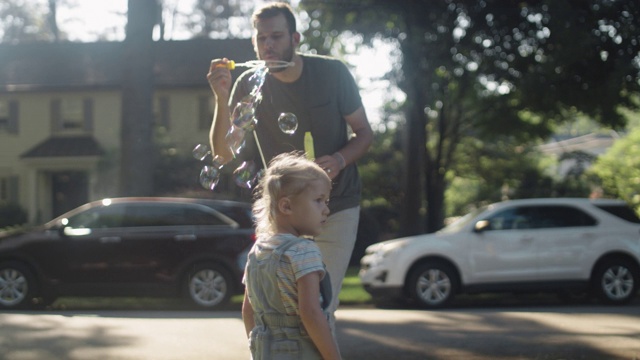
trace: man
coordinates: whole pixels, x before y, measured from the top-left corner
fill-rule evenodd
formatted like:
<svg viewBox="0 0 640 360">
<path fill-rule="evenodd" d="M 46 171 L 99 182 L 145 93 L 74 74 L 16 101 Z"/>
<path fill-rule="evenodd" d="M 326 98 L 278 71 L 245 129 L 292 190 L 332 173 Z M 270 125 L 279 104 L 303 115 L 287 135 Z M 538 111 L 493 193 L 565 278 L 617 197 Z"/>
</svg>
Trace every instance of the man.
<svg viewBox="0 0 640 360">
<path fill-rule="evenodd" d="M 313 139 L 315 160 L 327 173 L 333 182 L 329 205 L 331 213 L 322 233 L 314 239 L 320 248 L 331 280 L 334 301 L 330 306 L 332 328 L 334 323 L 333 314 L 338 304 L 338 296 L 355 242 L 359 218 L 361 187 L 360 179 L 355 162 L 366 153 L 373 140 L 373 133 L 364 110 L 357 86 L 351 74 L 343 63 L 333 58 L 300 54 L 295 51 L 300 42 L 301 35 L 296 30 L 295 18 L 289 5 L 282 3 L 271 3 L 256 11 L 252 17 L 254 32 L 252 39 L 257 58 L 266 62 L 283 61 L 292 63 L 289 67 L 270 68 L 261 89 L 262 99 L 256 108 L 255 114 L 258 121 L 255 130 L 261 151 L 267 163 L 278 154 L 295 150 L 304 150 L 305 133 L 310 133 Z M 225 138 L 231 125 L 231 108 L 254 89 L 249 79 L 255 70 L 250 70 L 242 74 L 236 82 L 231 93 L 231 75 L 226 65 L 229 60 L 225 58 L 212 60 L 207 78 L 215 97 L 216 109 L 210 134 L 212 153 L 230 161 L 234 156 Z M 294 134 L 286 134 L 280 130 L 277 119 L 281 113 L 294 113 L 298 120 L 298 128 Z M 247 141 L 252 141 L 253 136 L 247 136 Z M 254 143 L 253 152 L 257 149 Z"/>
</svg>

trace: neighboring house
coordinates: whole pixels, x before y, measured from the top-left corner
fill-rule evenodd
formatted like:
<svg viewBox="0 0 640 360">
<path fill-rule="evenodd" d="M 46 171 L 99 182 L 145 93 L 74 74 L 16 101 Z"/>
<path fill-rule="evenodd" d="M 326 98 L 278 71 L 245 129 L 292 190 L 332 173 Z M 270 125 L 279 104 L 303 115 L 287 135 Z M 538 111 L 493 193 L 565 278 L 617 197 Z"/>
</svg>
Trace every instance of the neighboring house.
<svg viewBox="0 0 640 360">
<path fill-rule="evenodd" d="M 16 203 L 27 210 L 31 224 L 45 221 L 85 202 L 117 194 L 120 149 L 121 109 L 123 77 L 123 42 L 78 43 L 62 42 L 58 43 L 35 43 L 16 45 L 0 45 L 0 203 Z M 164 127 L 170 140 L 177 148 L 190 150 L 198 143 L 208 143 L 208 134 L 213 112 L 212 96 L 206 78 L 210 62 L 214 58 L 225 57 L 239 61 L 251 60 L 255 56 L 249 39 L 217 40 L 200 39 L 185 41 L 155 41 L 154 113 L 156 124 Z M 243 70 L 234 70 L 235 77 Z"/>
<path fill-rule="evenodd" d="M 559 160 L 557 165 L 556 174 L 561 177 L 565 177 L 575 166 L 583 166 L 586 170 L 591 164 L 590 160 L 582 164 L 578 164 L 580 157 L 569 155 L 582 153 L 593 157 L 594 158 L 606 152 L 607 150 L 619 136 L 614 130 L 606 134 L 592 133 L 580 136 L 560 139 L 556 138 L 549 142 L 538 147 L 542 153 L 555 156 Z"/>
</svg>

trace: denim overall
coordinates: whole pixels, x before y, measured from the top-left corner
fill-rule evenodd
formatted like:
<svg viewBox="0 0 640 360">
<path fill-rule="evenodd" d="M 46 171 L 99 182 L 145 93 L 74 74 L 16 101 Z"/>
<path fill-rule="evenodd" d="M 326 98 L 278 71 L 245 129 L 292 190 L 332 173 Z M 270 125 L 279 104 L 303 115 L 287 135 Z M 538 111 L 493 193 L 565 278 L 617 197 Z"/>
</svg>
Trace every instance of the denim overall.
<svg viewBox="0 0 640 360">
<path fill-rule="evenodd" d="M 252 302 L 254 313 L 255 326 L 250 333 L 249 345 L 253 360 L 280 359 L 323 359 L 305 330 L 300 318 L 295 315 L 286 315 L 277 282 L 276 272 L 281 257 L 290 246 L 305 240 L 292 236 L 282 236 L 283 242 L 275 248 L 271 254 L 258 261 L 254 253 L 251 252 L 249 261 L 256 265 L 249 268 L 250 281 L 246 284 L 250 293 L 257 301 Z M 323 304 L 330 304 L 331 294 L 324 294 L 327 286 L 325 282 L 322 287 L 323 298 L 328 295 L 328 299 L 324 300 Z"/>
</svg>

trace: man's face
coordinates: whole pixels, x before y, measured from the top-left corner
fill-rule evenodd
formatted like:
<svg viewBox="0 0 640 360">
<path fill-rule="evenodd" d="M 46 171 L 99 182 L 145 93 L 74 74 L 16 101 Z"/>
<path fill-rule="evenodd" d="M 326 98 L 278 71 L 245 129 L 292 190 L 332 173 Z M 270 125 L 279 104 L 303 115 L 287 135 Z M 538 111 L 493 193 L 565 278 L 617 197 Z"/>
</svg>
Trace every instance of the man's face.
<svg viewBox="0 0 640 360">
<path fill-rule="evenodd" d="M 287 23 L 284 15 L 280 14 L 274 17 L 258 20 L 255 25 L 255 31 L 253 41 L 256 54 L 258 59 L 266 61 L 284 61 L 288 62 L 292 60 L 294 52 L 294 48 L 298 45 L 299 39 L 296 32 L 293 36 L 289 33 Z M 286 68 L 274 68 L 269 71 L 275 72 L 284 70 Z"/>
</svg>

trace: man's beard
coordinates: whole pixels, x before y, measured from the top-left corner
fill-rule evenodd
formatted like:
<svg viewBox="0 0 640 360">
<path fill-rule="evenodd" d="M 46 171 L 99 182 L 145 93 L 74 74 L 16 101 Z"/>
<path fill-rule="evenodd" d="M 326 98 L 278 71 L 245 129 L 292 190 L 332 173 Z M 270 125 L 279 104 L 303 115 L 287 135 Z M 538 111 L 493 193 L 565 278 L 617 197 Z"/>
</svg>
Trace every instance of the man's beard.
<svg viewBox="0 0 640 360">
<path fill-rule="evenodd" d="M 285 51 L 281 60 L 287 62 L 291 62 L 293 58 L 294 52 L 293 44 L 291 42 L 289 48 Z M 272 67 L 274 68 L 269 68 L 269 72 L 274 73 L 281 72 L 287 69 L 287 67 Z M 269 61 L 270 60 L 266 60 L 267 65 L 268 67 Z"/>
</svg>

